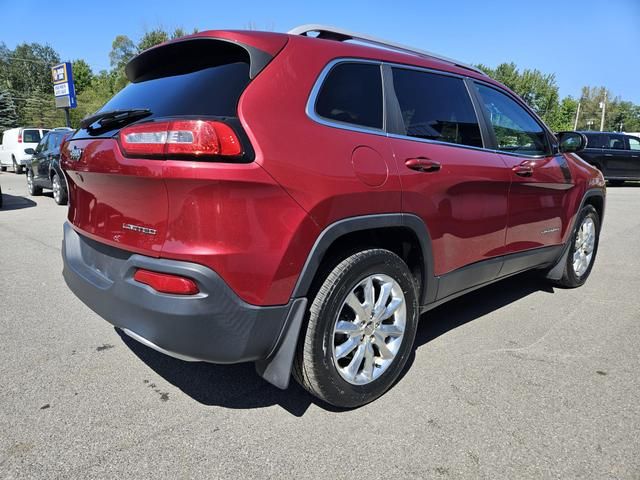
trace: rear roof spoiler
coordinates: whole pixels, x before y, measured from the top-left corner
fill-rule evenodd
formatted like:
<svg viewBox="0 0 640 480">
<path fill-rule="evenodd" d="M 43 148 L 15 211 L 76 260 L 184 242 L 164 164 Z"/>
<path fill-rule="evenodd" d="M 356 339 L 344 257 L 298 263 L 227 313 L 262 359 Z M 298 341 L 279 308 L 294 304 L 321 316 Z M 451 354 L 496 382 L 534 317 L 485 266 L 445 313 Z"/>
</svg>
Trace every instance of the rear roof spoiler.
<svg viewBox="0 0 640 480">
<path fill-rule="evenodd" d="M 209 66 L 225 63 L 240 55 L 247 55 L 250 66 L 250 79 L 255 78 L 258 74 L 272 59 L 273 55 L 253 46 L 228 39 L 209 36 L 191 36 L 158 45 L 142 52 L 131 59 L 125 67 L 125 72 L 128 79 L 134 83 L 159 76 L 164 68 L 169 69 L 173 72 L 185 73 Z M 207 50 L 214 45 L 213 42 L 219 43 L 219 50 L 214 57 L 206 54 Z M 186 60 L 182 68 L 175 63 L 172 58 Z"/>
<path fill-rule="evenodd" d="M 293 35 L 303 35 L 308 36 L 309 32 L 318 32 L 317 38 L 339 41 L 344 41 L 353 40 L 383 48 L 425 57 L 430 57 L 453 64 L 459 67 L 467 69 L 486 76 L 486 74 L 476 67 L 463 63 L 453 59 L 430 52 L 368 35 L 354 32 L 344 29 L 318 24 L 306 24 L 294 28 L 287 33 Z"/>
</svg>

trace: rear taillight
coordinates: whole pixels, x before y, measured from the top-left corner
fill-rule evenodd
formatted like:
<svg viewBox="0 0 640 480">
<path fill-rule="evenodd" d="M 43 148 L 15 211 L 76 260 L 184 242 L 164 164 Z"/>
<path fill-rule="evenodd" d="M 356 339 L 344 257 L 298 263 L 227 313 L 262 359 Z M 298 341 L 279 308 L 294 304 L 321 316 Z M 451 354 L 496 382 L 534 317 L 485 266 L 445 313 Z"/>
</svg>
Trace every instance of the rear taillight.
<svg viewBox="0 0 640 480">
<path fill-rule="evenodd" d="M 135 156 L 165 158 L 173 156 L 180 157 L 210 158 L 217 157 L 236 157 L 242 154 L 242 146 L 236 134 L 230 126 L 219 121 L 203 120 L 176 120 L 170 121 L 148 122 L 129 126 L 122 129 L 119 135 L 119 140 L 122 151 L 127 156 Z"/>
<path fill-rule="evenodd" d="M 17 140 L 18 143 L 22 143 L 23 141 L 22 132 L 19 132 Z"/>
<path fill-rule="evenodd" d="M 151 270 L 138 269 L 133 276 L 134 280 L 147 285 L 159 292 L 164 293 L 180 295 L 193 295 L 199 293 L 199 289 L 196 283 L 191 279 L 175 275 L 150 271 Z"/>
</svg>

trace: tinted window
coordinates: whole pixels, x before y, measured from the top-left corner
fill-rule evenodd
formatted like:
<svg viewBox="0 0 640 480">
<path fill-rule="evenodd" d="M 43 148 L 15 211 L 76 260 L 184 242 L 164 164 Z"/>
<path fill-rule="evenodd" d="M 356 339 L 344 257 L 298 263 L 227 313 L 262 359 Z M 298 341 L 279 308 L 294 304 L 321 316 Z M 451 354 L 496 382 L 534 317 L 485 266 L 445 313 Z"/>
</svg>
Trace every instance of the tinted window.
<svg viewBox="0 0 640 480">
<path fill-rule="evenodd" d="M 35 150 L 35 153 L 39 153 L 46 149 L 46 147 L 49 137 L 48 133 L 47 135 L 45 135 L 41 141 L 40 141 Z"/>
<path fill-rule="evenodd" d="M 628 137 L 629 145 L 630 150 L 640 150 L 640 139 L 635 137 Z"/>
<path fill-rule="evenodd" d="M 608 135 L 601 134 L 595 133 L 584 133 L 587 138 L 587 148 L 607 148 L 609 143 L 609 139 Z"/>
<path fill-rule="evenodd" d="M 35 143 L 40 142 L 41 138 L 39 130 L 24 130 L 23 133 L 23 143 Z"/>
<path fill-rule="evenodd" d="M 398 100 L 404 125 L 404 131 L 399 133 L 412 137 L 421 138 L 451 143 L 482 147 L 482 142 L 480 130 L 474 110 L 465 85 L 462 79 L 412 70 L 397 68 L 393 68 L 393 80 L 395 92 Z"/>
<path fill-rule="evenodd" d="M 610 149 L 621 150 L 626 150 L 625 146 L 624 137 L 621 135 L 611 135 L 609 138 L 609 147 Z"/>
<path fill-rule="evenodd" d="M 236 110 L 239 97 L 249 81 L 249 65 L 244 62 L 236 62 L 202 69 L 188 73 L 160 77 L 137 83 L 130 83 L 103 106 L 101 111 L 144 108 L 151 110 L 154 116 L 195 115 L 237 116 Z"/>
<path fill-rule="evenodd" d="M 545 132 L 541 125 L 521 106 L 507 95 L 487 86 L 476 84 L 476 87 L 496 136 L 497 150 L 524 155 L 550 155 L 550 146 Z"/>
<path fill-rule="evenodd" d="M 48 150 L 55 154 L 59 153 L 59 149 L 62 137 L 64 136 L 64 133 L 62 133 L 56 132 L 49 135 L 49 141 L 47 149 Z"/>
<path fill-rule="evenodd" d="M 340 63 L 331 69 L 320 90 L 316 101 L 315 108 L 317 114 L 327 119 L 367 127 L 381 129 L 383 125 L 383 103 L 381 74 L 379 65 L 360 63 Z"/>
</svg>

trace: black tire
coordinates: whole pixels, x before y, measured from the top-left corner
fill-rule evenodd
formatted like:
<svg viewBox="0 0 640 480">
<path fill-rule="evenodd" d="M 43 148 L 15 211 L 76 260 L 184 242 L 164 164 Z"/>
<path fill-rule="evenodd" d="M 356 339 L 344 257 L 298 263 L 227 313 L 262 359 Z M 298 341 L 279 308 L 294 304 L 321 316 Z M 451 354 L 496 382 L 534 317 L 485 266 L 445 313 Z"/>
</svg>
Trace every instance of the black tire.
<svg viewBox="0 0 640 480">
<path fill-rule="evenodd" d="M 623 186 L 625 182 L 624 180 L 609 180 L 607 181 L 610 186 L 612 186 L 616 187 Z"/>
<path fill-rule="evenodd" d="M 28 169 L 26 174 L 27 178 L 27 182 L 28 192 L 30 196 L 37 196 L 42 194 L 42 187 L 38 186 L 36 186 L 33 180 L 33 173 L 31 169 Z"/>
<path fill-rule="evenodd" d="M 23 172 L 23 167 L 22 165 L 18 165 L 14 157 L 13 160 L 13 165 L 14 173 L 17 174 L 22 174 Z"/>
<path fill-rule="evenodd" d="M 402 259 L 390 251 L 381 249 L 370 249 L 353 254 L 338 264 L 327 276 L 312 300 L 306 323 L 303 327 L 294 365 L 294 378 L 310 393 L 332 405 L 344 408 L 358 407 L 374 400 L 386 392 L 399 377 L 412 351 L 419 315 L 416 284 L 409 269 Z M 390 364 L 378 377 L 366 384 L 358 385 L 346 381 L 339 372 L 334 361 L 334 325 L 348 295 L 361 281 L 374 274 L 381 274 L 391 277 L 400 287 L 404 296 L 406 308 L 406 321 L 400 345 Z"/>
<path fill-rule="evenodd" d="M 565 288 L 575 288 L 584 284 L 589 276 L 595 262 L 599 244 L 600 226 L 600 221 L 598 213 L 592 205 L 585 205 L 581 210 L 576 220 L 576 224 L 570 242 L 569 250 L 561 279 L 553 282 L 556 285 Z M 588 216 L 593 220 L 595 227 L 595 243 L 593 249 L 593 253 L 587 270 L 581 275 L 577 275 L 575 270 L 573 261 L 576 250 L 576 243 L 581 225 Z"/>
<path fill-rule="evenodd" d="M 5 166 L 0 166 L 0 171 L 5 172 L 7 171 L 7 167 Z"/>
<path fill-rule="evenodd" d="M 66 186 L 63 180 L 59 177 L 57 173 L 54 173 L 52 179 L 52 189 L 54 194 L 54 198 L 55 202 L 59 205 L 67 205 L 68 197 L 68 193 L 66 189 Z M 57 186 L 55 185 L 57 181 Z"/>
</svg>

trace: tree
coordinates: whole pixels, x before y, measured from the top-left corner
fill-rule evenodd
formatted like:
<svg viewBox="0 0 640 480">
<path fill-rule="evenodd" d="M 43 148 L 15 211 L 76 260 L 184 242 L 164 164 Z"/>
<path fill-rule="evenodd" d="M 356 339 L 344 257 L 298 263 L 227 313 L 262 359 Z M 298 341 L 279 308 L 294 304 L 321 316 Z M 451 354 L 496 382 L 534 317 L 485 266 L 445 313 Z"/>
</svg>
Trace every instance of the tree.
<svg viewBox="0 0 640 480">
<path fill-rule="evenodd" d="M 64 116 L 62 111 L 55 108 L 54 95 L 38 93 L 33 93 L 26 99 L 23 111 L 23 117 L 20 124 L 36 127 L 47 127 L 49 128 L 59 126 L 64 124 Z"/>
<path fill-rule="evenodd" d="M 18 124 L 18 117 L 14 103 L 10 93 L 6 87 L 0 86 L 0 132 L 10 128 L 16 127 Z"/>
<path fill-rule="evenodd" d="M 83 92 L 86 88 L 90 87 L 93 77 L 93 73 L 89 65 L 83 59 L 79 59 L 72 62 L 72 68 L 76 93 L 78 95 Z"/>
<path fill-rule="evenodd" d="M 547 123 L 553 128 L 555 128 L 559 105 L 559 94 L 554 74 L 545 74 L 536 69 L 532 70 L 526 69 L 520 73 L 515 63 L 503 63 L 499 65 L 494 69 L 481 64 L 477 66 L 491 77 L 505 85 L 517 94 Z"/>
<path fill-rule="evenodd" d="M 161 28 L 156 28 L 156 29 L 146 32 L 143 36 L 138 43 L 137 47 L 137 51 L 141 52 L 159 44 L 165 42 L 169 40 L 169 34 Z"/>
<path fill-rule="evenodd" d="M 113 69 L 124 69 L 124 67 L 127 63 L 136 53 L 136 47 L 133 41 L 127 35 L 117 35 L 112 44 L 112 48 L 109 54 L 110 64 Z"/>
<path fill-rule="evenodd" d="M 550 126 L 556 131 L 560 131 L 573 130 L 574 126 L 575 117 L 578 105 L 578 101 L 570 96 L 569 96 L 562 99 L 560 103 L 554 123 Z"/>
<path fill-rule="evenodd" d="M 171 39 L 174 39 L 183 37 L 187 35 L 186 31 L 181 27 L 177 27 L 171 35 Z"/>
</svg>

